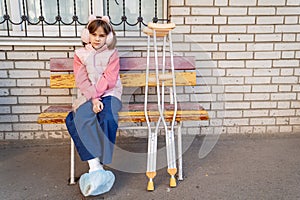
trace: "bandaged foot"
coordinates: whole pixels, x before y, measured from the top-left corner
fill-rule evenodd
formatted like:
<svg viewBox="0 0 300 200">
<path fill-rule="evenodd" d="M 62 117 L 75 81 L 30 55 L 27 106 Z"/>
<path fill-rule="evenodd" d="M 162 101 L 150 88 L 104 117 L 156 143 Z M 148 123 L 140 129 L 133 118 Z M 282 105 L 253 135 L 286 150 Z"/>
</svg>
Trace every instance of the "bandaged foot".
<svg viewBox="0 0 300 200">
<path fill-rule="evenodd" d="M 113 185 L 115 180 L 115 176 L 114 175 L 111 171 L 101 170 L 96 170 L 98 171 L 93 171 L 89 173 L 86 173 L 81 176 L 79 180 L 79 186 L 81 191 L 84 196 L 93 196 L 102 194 L 107 192 L 111 189 Z"/>
</svg>

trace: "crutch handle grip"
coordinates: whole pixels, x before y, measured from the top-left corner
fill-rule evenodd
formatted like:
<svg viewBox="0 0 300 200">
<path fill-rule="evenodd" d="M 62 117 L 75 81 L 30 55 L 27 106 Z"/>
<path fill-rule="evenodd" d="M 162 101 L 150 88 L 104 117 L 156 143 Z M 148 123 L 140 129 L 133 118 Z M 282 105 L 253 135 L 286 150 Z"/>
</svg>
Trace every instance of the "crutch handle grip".
<svg viewBox="0 0 300 200">
<path fill-rule="evenodd" d="M 175 23 L 170 23 L 162 24 L 150 22 L 148 24 L 148 28 L 160 31 L 169 31 L 175 28 L 176 27 Z"/>
<path fill-rule="evenodd" d="M 154 32 L 153 34 L 153 30 L 147 27 L 146 26 L 143 30 L 144 33 L 149 36 L 153 36 Z M 168 31 L 156 31 L 156 37 L 163 37 L 167 35 L 168 35 Z"/>
<path fill-rule="evenodd" d="M 154 32 L 155 29 L 156 33 L 156 37 L 163 37 L 169 34 L 169 30 L 170 31 L 176 27 L 175 23 L 171 23 L 163 24 L 149 22 L 147 27 L 144 28 L 143 31 L 146 35 L 153 36 Z"/>
</svg>

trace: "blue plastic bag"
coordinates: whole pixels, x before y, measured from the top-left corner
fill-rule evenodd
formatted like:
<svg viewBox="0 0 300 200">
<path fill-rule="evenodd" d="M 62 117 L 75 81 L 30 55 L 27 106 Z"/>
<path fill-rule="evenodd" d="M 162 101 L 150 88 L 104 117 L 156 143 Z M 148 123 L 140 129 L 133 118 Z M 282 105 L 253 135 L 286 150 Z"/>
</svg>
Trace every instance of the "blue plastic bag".
<svg viewBox="0 0 300 200">
<path fill-rule="evenodd" d="M 107 192 L 111 189 L 113 185 L 115 180 L 115 176 L 114 175 L 111 171 L 105 170 L 98 170 L 92 172 L 86 173 L 81 176 L 79 180 L 79 186 L 81 191 L 84 196 L 93 196 L 102 194 Z"/>
</svg>

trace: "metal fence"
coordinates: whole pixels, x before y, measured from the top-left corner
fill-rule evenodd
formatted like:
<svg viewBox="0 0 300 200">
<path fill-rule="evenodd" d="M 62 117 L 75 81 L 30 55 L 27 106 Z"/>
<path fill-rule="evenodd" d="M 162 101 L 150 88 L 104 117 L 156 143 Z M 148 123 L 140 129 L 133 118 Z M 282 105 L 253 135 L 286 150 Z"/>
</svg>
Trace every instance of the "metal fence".
<svg viewBox="0 0 300 200">
<path fill-rule="evenodd" d="M 62 0 L 50 1 L 55 8 L 51 8 L 51 13 L 47 15 L 45 9 L 45 4 L 50 2 L 43 0 L 16 0 L 12 1 L 2 0 L 0 4 L 0 37 L 69 37 L 79 37 L 81 28 L 87 24 L 88 15 L 94 14 L 94 0 L 88 1 L 88 5 L 86 5 L 87 0 L 69 0 L 68 9 L 69 15 L 64 17 L 62 11 L 66 6 L 65 0 L 62 5 Z M 111 18 L 111 23 L 119 36 L 141 36 L 141 32 L 143 27 L 147 26 L 148 21 L 146 21 L 143 15 L 143 3 L 150 0 L 140 0 L 135 3 L 138 4 L 138 8 L 134 9 L 138 11 L 135 15 L 134 21 L 130 21 L 128 17 L 129 14 L 126 0 L 103 0 L 103 13 Z M 158 15 L 158 9 L 161 9 L 161 5 L 158 5 L 158 0 L 152 0 L 153 11 L 150 11 L 151 15 L 151 21 L 155 22 L 164 21 L 169 21 Z M 83 14 L 79 15 L 80 7 L 84 2 L 88 10 Z M 112 12 L 113 8 L 118 6 L 119 12 Z M 49 20 L 49 15 L 51 15 L 51 20 Z M 12 2 L 16 2 L 13 5 Z"/>
</svg>

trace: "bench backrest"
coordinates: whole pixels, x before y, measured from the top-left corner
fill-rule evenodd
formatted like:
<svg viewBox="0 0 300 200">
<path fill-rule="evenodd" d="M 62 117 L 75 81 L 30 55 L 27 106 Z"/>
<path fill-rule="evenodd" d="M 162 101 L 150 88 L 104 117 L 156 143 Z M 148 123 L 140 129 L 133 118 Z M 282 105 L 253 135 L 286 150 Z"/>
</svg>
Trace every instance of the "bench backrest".
<svg viewBox="0 0 300 200">
<path fill-rule="evenodd" d="M 145 86 L 146 57 L 120 57 L 120 75 L 122 83 L 124 87 L 140 87 Z M 75 88 L 75 83 L 73 73 L 73 58 L 50 58 L 50 69 L 51 73 L 50 80 L 50 88 Z M 190 57 L 174 56 L 174 66 L 176 73 L 176 85 L 186 86 L 189 85 L 196 85 L 195 61 L 194 57 Z M 166 73 L 170 73 L 170 59 L 168 56 L 166 59 Z M 151 56 L 150 61 L 150 70 L 155 70 L 155 60 Z M 156 79 L 154 73 L 150 73 L 150 80 Z M 159 67 L 162 68 L 162 59 L 163 58 L 159 57 Z M 165 86 L 171 86 L 171 81 L 167 80 L 169 81 L 165 81 Z M 149 82 L 149 86 L 156 86 L 155 80 L 154 82 Z"/>
</svg>

